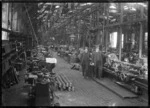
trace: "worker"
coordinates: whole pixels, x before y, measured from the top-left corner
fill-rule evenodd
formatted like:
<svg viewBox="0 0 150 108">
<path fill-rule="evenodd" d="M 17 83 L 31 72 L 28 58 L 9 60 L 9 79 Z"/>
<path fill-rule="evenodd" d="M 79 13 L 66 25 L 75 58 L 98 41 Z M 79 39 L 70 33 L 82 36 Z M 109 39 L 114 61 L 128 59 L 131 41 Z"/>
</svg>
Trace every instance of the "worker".
<svg viewBox="0 0 150 108">
<path fill-rule="evenodd" d="M 92 53 L 93 55 L 92 51 L 93 52 L 91 48 L 89 51 L 89 69 L 88 74 L 87 74 L 89 78 L 92 78 L 93 76 L 93 66 L 94 68 L 93 64 L 92 59 Z"/>
<path fill-rule="evenodd" d="M 89 54 L 88 49 L 89 48 L 85 47 L 85 51 L 82 53 L 81 62 L 82 70 L 84 78 L 89 78 L 87 76 L 89 69 L 88 70 L 89 64 Z"/>
<path fill-rule="evenodd" d="M 99 78 L 99 80 L 102 76 L 102 66 L 103 68 L 102 60 L 103 62 L 102 58 L 102 54 L 100 50 L 102 49 L 100 45 L 100 48 L 98 45 L 93 53 L 92 57 L 92 61 L 94 65 L 94 70 L 93 77 Z"/>
<path fill-rule="evenodd" d="M 95 51 L 95 47 L 94 49 L 93 47 L 90 53 L 90 64 L 89 68 L 90 72 L 90 77 L 92 78 L 95 77 L 93 76 L 97 74 L 94 73 L 95 71 L 94 72 L 95 66 L 93 62 L 93 52 Z"/>
</svg>

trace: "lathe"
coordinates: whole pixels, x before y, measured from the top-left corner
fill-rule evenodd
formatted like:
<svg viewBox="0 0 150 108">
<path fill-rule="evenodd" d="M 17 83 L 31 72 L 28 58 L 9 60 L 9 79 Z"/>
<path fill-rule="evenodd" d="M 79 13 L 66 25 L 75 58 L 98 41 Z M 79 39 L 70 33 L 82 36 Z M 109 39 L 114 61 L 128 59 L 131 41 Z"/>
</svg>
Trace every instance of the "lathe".
<svg viewBox="0 0 150 108">
<path fill-rule="evenodd" d="M 103 66 L 104 71 L 110 74 L 112 74 L 113 78 L 118 81 L 122 83 L 122 84 L 129 85 L 130 90 L 137 94 L 141 95 L 143 93 L 143 89 L 149 90 L 148 89 L 148 84 L 147 86 L 148 78 L 147 80 L 148 73 L 148 69 L 146 65 L 139 65 L 131 64 L 126 62 L 120 61 L 118 60 L 114 53 L 112 54 L 108 54 L 105 61 L 107 61 L 104 64 L 104 68 Z"/>
</svg>

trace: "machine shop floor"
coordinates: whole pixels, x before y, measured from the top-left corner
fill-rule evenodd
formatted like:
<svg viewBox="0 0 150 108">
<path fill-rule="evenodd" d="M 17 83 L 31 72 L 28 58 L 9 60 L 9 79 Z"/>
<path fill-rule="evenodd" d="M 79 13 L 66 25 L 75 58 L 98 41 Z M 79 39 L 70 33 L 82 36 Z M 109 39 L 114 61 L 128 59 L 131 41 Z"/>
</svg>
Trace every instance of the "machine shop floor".
<svg viewBox="0 0 150 108">
<path fill-rule="evenodd" d="M 102 86 L 92 80 L 88 79 L 84 79 L 81 72 L 74 70 L 72 70 L 70 69 L 71 65 L 69 64 L 63 59 L 57 56 L 55 52 L 53 56 L 57 58 L 57 64 L 54 70 L 57 73 L 55 74 L 64 73 L 73 83 L 74 88 L 75 86 L 75 91 L 56 91 L 55 93 L 59 98 L 58 100 L 60 104 L 60 106 L 147 106 L 147 103 L 140 101 L 136 99 L 123 99 L 118 96 Z M 25 68 L 24 70 L 20 72 L 20 81 L 18 85 L 15 85 L 10 88 L 5 90 L 3 93 L 4 106 L 28 106 L 28 95 L 29 87 L 24 84 L 24 76 Z"/>
<path fill-rule="evenodd" d="M 63 106 L 147 106 L 147 103 L 139 101 L 140 100 L 134 99 L 123 99 L 118 96 L 102 86 L 98 84 L 94 81 L 89 79 L 84 79 L 81 72 L 75 70 L 71 70 L 71 65 L 69 64 L 63 59 L 57 56 L 55 52 L 54 55 L 57 59 L 58 64 L 56 66 L 54 70 L 57 74 L 60 73 L 64 73 L 73 83 L 74 88 L 75 86 L 75 90 L 74 92 L 72 91 L 68 92 L 68 91 L 64 92 L 60 91 L 57 91 L 56 94 L 59 98 L 60 105 Z"/>
<path fill-rule="evenodd" d="M 3 95 L 2 99 L 3 97 L 3 105 L 6 106 L 28 106 L 28 96 L 29 86 L 24 85 L 24 74 L 26 70 L 27 69 L 23 69 L 20 73 L 19 84 L 12 86 L 8 89 L 2 90 Z"/>
</svg>

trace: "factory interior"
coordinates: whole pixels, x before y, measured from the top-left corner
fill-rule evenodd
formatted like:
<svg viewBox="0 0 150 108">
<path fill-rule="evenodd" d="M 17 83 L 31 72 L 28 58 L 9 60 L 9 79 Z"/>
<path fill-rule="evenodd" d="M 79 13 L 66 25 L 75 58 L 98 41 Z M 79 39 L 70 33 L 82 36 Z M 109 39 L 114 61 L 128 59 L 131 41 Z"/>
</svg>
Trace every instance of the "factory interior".
<svg viewBox="0 0 150 108">
<path fill-rule="evenodd" d="M 68 2 L 53 2 L 34 0 L 34 2 L 14 2 L 2 2 L 2 37 L 1 35 L 2 43 L 2 76 L 1 80 L 2 98 L 1 106 L 140 106 L 140 107 L 149 105 L 148 100 L 148 46 L 148 1 L 138 2 Z"/>
</svg>

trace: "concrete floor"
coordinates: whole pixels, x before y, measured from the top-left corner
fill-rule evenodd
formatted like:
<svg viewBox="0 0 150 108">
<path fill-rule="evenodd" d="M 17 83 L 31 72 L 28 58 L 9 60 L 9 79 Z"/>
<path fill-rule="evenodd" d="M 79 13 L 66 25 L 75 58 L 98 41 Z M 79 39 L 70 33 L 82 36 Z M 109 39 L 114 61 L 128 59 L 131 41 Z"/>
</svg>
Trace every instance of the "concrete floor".
<svg viewBox="0 0 150 108">
<path fill-rule="evenodd" d="M 113 93 L 107 89 L 93 81 L 93 80 L 88 79 L 84 79 L 81 72 L 74 70 L 72 70 L 70 69 L 71 65 L 69 65 L 66 61 L 59 57 L 57 57 L 58 59 L 58 63 L 55 69 L 54 70 L 59 73 L 63 73 L 72 81 L 75 88 L 75 91 L 73 92 L 56 92 L 56 94 L 60 97 L 59 101 L 62 107 L 63 106 L 147 106 L 148 104 L 148 103 L 140 101 L 136 99 L 123 99 Z"/>
<path fill-rule="evenodd" d="M 62 73 L 63 73 L 72 81 L 74 88 L 75 86 L 75 90 L 74 92 L 72 91 L 69 92 L 65 91 L 56 91 L 55 93 L 59 98 L 60 107 L 61 106 L 147 106 L 148 104 L 148 103 L 140 101 L 139 99 L 123 99 L 113 93 L 107 89 L 93 81 L 93 80 L 88 79 L 84 79 L 81 72 L 80 71 L 72 70 L 70 69 L 71 65 L 69 64 L 63 59 L 59 57 L 58 58 L 55 52 L 54 55 L 57 59 L 58 62 L 54 70 L 57 74 Z M 24 84 L 24 71 L 22 71 L 20 77 L 20 83 L 17 85 L 11 87 L 10 89 L 4 90 L 3 94 L 4 100 L 4 105 L 7 106 L 28 106 L 28 98 L 27 94 L 29 90 L 29 87 Z"/>
<path fill-rule="evenodd" d="M 24 76 L 25 68 L 24 70 L 20 72 L 20 80 L 19 84 L 12 86 L 8 89 L 3 90 L 3 94 L 4 104 L 3 102 L 4 106 L 28 106 L 28 93 L 29 87 L 25 86 L 24 85 Z"/>
</svg>

